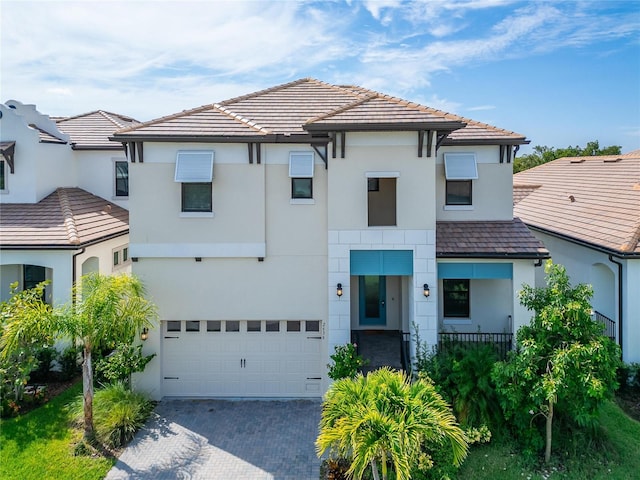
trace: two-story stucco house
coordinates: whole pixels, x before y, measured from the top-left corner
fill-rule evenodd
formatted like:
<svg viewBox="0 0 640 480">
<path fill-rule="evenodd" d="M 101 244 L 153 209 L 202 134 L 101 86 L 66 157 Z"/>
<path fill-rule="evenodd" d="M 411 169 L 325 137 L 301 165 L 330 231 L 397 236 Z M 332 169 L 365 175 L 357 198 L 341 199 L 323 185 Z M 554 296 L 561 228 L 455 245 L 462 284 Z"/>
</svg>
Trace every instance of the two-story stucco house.
<svg viewBox="0 0 640 480">
<path fill-rule="evenodd" d="M 436 345 L 439 334 L 448 331 L 508 334 L 529 321 L 531 314 L 518 304 L 517 293 L 523 283 L 534 284 L 536 268 L 549 253 L 520 220 L 512 218 L 512 158 L 518 146 L 527 142 L 525 136 L 355 86 L 337 86 L 308 78 L 183 112 L 118 131 L 111 139 L 127 145 L 131 186 L 130 206 L 132 271 L 143 279 L 162 319 L 145 344 L 145 351 L 159 354 L 137 378 L 137 385 L 157 398 L 165 396 L 265 397 L 319 397 L 328 388 L 327 365 L 336 345 L 348 343 L 357 332 L 402 332 L 407 340 L 417 328 L 423 341 Z"/>
<path fill-rule="evenodd" d="M 548 247 L 554 262 L 564 265 L 573 283 L 584 283 L 592 285 L 594 290 L 592 305 L 595 317 L 606 325 L 606 333 L 622 346 L 623 361 L 640 363 L 640 150 L 620 155 L 561 158 L 514 175 L 514 211 Z M 536 280 L 539 285 L 545 280 L 539 274 Z"/>
<path fill-rule="evenodd" d="M 98 111 L 74 117 L 53 119 L 37 111 L 33 105 L 25 105 L 15 100 L 0 105 L 0 301 L 9 298 L 11 283 L 18 282 L 20 288 L 29 288 L 46 279 L 51 281 L 45 292 L 46 300 L 52 303 L 63 303 L 69 300 L 73 283 L 82 275 L 94 271 L 108 273 L 129 271 L 128 246 L 128 162 L 122 146 L 109 141 L 108 137 L 116 131 L 132 124 L 133 120 L 124 116 Z"/>
</svg>

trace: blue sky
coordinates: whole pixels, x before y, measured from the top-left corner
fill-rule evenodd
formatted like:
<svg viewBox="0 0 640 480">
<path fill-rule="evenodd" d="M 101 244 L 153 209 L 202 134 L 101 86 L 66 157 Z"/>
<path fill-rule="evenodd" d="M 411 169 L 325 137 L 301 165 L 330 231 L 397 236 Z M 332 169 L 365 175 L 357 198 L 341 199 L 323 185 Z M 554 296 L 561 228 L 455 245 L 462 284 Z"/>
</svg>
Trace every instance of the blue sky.
<svg viewBox="0 0 640 480">
<path fill-rule="evenodd" d="M 495 0 L 401 1 L 397 0 L 273 1 L 43 1 L 39 2 L 4 0 L 0 3 L 0 99 L 35 104 L 41 112 L 51 115 L 71 115 L 102 109 L 147 120 L 309 76 L 331 83 L 356 84 L 525 134 L 532 142 L 523 154 L 536 145 L 563 147 L 599 140 L 601 146 L 621 145 L 624 152 L 640 148 L 640 0 L 527 2 Z"/>
</svg>

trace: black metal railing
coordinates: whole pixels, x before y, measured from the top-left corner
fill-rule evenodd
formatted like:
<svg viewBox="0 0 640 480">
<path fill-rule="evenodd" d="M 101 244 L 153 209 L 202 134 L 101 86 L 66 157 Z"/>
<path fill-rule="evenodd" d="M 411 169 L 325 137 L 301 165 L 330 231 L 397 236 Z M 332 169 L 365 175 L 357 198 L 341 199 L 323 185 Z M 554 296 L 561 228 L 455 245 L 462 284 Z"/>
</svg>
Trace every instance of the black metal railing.
<svg viewBox="0 0 640 480">
<path fill-rule="evenodd" d="M 460 345 L 474 345 L 483 344 L 493 346 L 500 360 L 506 359 L 507 354 L 513 347 L 513 333 L 469 333 L 447 332 L 442 332 L 438 334 L 438 352 L 445 352 L 449 351 Z"/>
<path fill-rule="evenodd" d="M 615 342 L 616 340 L 616 322 L 604 315 L 599 312 L 595 311 L 594 314 L 594 320 L 602 324 L 604 328 L 604 334 L 608 337 Z"/>
<path fill-rule="evenodd" d="M 411 375 L 412 369 L 411 357 L 410 350 L 410 332 L 403 332 L 400 338 L 401 344 L 401 359 L 403 370 L 409 375 Z"/>
</svg>

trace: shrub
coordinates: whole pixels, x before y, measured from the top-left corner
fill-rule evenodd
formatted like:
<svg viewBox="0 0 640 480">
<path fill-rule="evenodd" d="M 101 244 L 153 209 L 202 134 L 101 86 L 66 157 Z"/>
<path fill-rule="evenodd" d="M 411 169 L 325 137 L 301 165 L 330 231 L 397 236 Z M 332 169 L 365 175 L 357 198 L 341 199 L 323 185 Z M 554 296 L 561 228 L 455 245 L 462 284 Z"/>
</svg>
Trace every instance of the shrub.
<svg viewBox="0 0 640 480">
<path fill-rule="evenodd" d="M 441 352 L 435 352 L 428 353 L 425 347 L 419 344 L 417 365 L 420 371 L 424 372 L 433 380 L 441 394 L 451 405 L 460 423 L 467 426 L 474 426 L 489 425 L 495 428 L 501 424 L 501 413 L 495 389 L 495 384 L 491 377 L 493 367 L 498 359 L 493 345 L 452 342 Z"/>
<path fill-rule="evenodd" d="M 545 419 L 545 463 L 550 461 L 554 414 L 566 415 L 580 427 L 594 428 L 597 424 L 598 410 L 603 401 L 611 397 L 617 385 L 615 375 L 619 364 L 620 348 L 602 333 L 602 326 L 591 319 L 591 308 L 589 301 L 592 295 L 592 287 L 582 284 L 572 287 L 564 267 L 552 264 L 549 260 L 545 270 L 548 276 L 546 288 L 535 288 L 525 285 L 520 293 L 520 303 L 535 313 L 530 325 L 521 327 L 517 333 L 518 351 L 509 352 L 508 361 L 496 363 L 493 374 L 502 408 L 516 434 L 534 448 L 542 443 L 542 422 L 537 422 L 541 417 Z"/>
<path fill-rule="evenodd" d="M 69 380 L 78 376 L 81 371 L 81 352 L 80 348 L 72 345 L 66 348 L 60 353 L 56 359 L 60 369 L 59 374 L 61 380 Z"/>
<path fill-rule="evenodd" d="M 144 424 L 153 409 L 153 402 L 149 401 L 143 394 L 129 390 L 123 382 L 117 382 L 96 390 L 94 397 L 93 417 L 96 439 L 105 445 L 116 448 L 123 446 L 133 438 L 135 434 Z M 83 399 L 80 395 L 72 407 L 73 415 L 77 422 L 81 423 L 84 417 L 83 404 Z"/>
<path fill-rule="evenodd" d="M 331 379 L 336 380 L 347 378 L 354 378 L 361 368 L 369 362 L 365 360 L 357 353 L 355 344 L 348 343 L 345 345 L 339 345 L 335 346 L 335 353 L 329 357 L 335 362 L 326 366 L 329 368 L 328 375 Z"/>
<path fill-rule="evenodd" d="M 640 389 L 640 363 L 633 362 L 628 364 L 624 363 L 619 366 L 617 372 L 617 380 L 619 384 L 621 390 Z"/>
<path fill-rule="evenodd" d="M 147 364 L 154 358 L 156 354 L 145 356 L 142 355 L 142 345 L 125 344 L 123 343 L 117 346 L 115 350 L 105 357 L 95 363 L 96 378 L 103 378 L 109 382 L 123 381 L 130 387 L 131 383 L 131 374 L 143 371 Z"/>
<path fill-rule="evenodd" d="M 38 362 L 38 367 L 30 373 L 30 380 L 34 382 L 44 382 L 50 379 L 51 375 L 52 364 L 58 355 L 54 347 L 43 346 L 35 349 L 35 356 Z"/>
</svg>

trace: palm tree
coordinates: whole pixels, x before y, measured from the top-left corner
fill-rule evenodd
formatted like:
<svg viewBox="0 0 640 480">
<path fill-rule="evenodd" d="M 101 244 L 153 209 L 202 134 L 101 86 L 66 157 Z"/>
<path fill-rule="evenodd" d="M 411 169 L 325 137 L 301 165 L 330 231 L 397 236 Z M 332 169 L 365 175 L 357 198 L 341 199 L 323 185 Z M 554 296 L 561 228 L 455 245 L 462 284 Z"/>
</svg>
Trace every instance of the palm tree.
<svg viewBox="0 0 640 480">
<path fill-rule="evenodd" d="M 137 277 L 126 275 L 107 276 L 96 273 L 83 276 L 73 288 L 73 302 L 55 310 L 54 314 L 40 318 L 36 315 L 23 315 L 10 322 L 5 329 L 2 340 L 3 354 L 7 354 L 16 345 L 40 332 L 45 331 L 57 338 L 69 339 L 82 348 L 83 352 L 82 370 L 83 378 L 84 435 L 87 440 L 92 440 L 94 435 L 93 416 L 93 377 L 92 352 L 102 349 L 114 347 L 118 343 L 132 343 L 140 330 L 151 325 L 156 316 L 156 307 L 145 299 L 143 285 Z"/>
<path fill-rule="evenodd" d="M 316 444 L 319 457 L 327 451 L 352 460 L 348 474 L 359 480 L 370 465 L 375 480 L 379 480 L 379 463 L 383 479 L 387 479 L 389 463 L 395 472 L 397 480 L 409 479 L 412 466 L 417 464 L 423 453 L 421 447 L 425 441 L 450 442 L 455 465 L 460 465 L 467 454 L 467 442 L 464 434 L 457 424 L 451 410 L 429 381 L 420 379 L 412 383 L 404 373 L 385 368 L 367 374 L 336 381 L 327 392 L 323 406 L 319 435 Z"/>
</svg>

